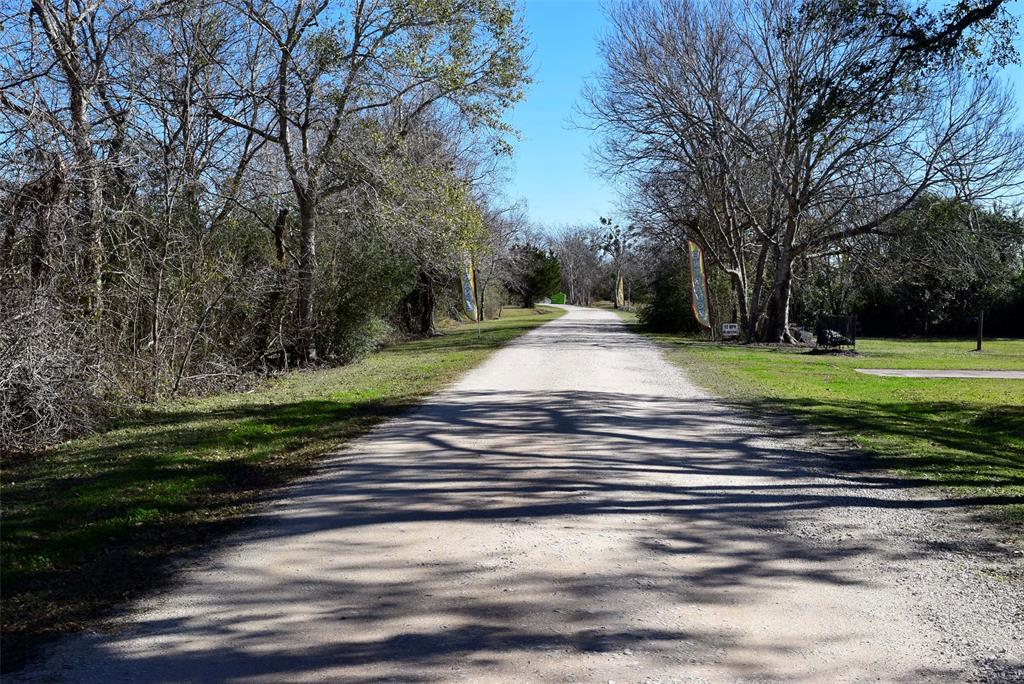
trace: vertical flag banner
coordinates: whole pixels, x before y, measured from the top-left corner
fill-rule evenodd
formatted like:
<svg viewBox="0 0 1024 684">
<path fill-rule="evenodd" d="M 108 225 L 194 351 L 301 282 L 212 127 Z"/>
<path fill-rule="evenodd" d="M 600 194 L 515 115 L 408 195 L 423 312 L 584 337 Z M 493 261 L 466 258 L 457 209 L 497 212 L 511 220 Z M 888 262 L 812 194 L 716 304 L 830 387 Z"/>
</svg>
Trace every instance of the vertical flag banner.
<svg viewBox="0 0 1024 684">
<path fill-rule="evenodd" d="M 695 318 L 705 328 L 711 329 L 707 281 L 704 267 L 703 252 L 700 246 L 692 241 L 688 241 L 692 291 L 692 307 Z"/>
<path fill-rule="evenodd" d="M 617 278 L 615 301 L 616 307 L 620 309 L 624 308 L 625 304 L 624 289 L 624 278 L 620 273 Z"/>
<path fill-rule="evenodd" d="M 479 321 L 476 303 L 476 293 L 475 270 L 471 259 L 465 259 L 462 277 L 463 298 L 466 314 L 474 321 Z"/>
</svg>

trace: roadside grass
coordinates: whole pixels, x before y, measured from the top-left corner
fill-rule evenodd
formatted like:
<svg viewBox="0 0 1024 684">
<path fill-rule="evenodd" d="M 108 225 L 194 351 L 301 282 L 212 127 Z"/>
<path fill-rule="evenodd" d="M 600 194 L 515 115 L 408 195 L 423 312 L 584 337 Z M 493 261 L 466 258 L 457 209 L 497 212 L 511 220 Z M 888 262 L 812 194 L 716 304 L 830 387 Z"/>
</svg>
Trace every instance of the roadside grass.
<svg viewBox="0 0 1024 684">
<path fill-rule="evenodd" d="M 308 471 L 314 460 L 456 379 L 511 339 L 563 314 L 564 310 L 505 309 L 502 319 L 451 327 L 439 336 L 396 344 L 343 368 L 284 374 L 247 393 L 231 393 L 143 406 L 109 430 L 69 442 L 35 457 L 3 461 L 0 542 L 2 596 L 3 669 L 17 668 L 40 637 L 77 630 L 128 597 L 153 587 L 168 574 L 170 556 L 196 547 L 234 526 L 276 487 Z"/>
<path fill-rule="evenodd" d="M 612 301 L 603 299 L 593 302 L 593 308 L 610 310 L 626 320 L 631 320 L 635 321 L 638 309 L 638 305 L 635 303 L 627 302 L 626 308 L 622 309 L 617 309 Z"/>
<path fill-rule="evenodd" d="M 665 346 L 667 359 L 683 368 L 694 381 L 726 399 L 755 408 L 797 416 L 809 423 L 835 432 L 877 457 L 877 463 L 906 477 L 944 486 L 954 495 L 995 506 L 1002 520 L 1024 524 L 1024 380 L 892 378 L 855 373 L 854 368 L 970 369 L 1024 370 L 1024 340 L 987 340 L 981 353 L 973 351 L 973 340 L 857 340 L 857 356 L 813 355 L 802 348 L 714 343 L 668 335 L 649 334 Z"/>
<path fill-rule="evenodd" d="M 625 310 L 611 309 L 615 314 L 629 324 L 635 327 L 639 324 L 638 318 L 639 314 L 638 308 L 635 305 L 633 309 Z"/>
</svg>

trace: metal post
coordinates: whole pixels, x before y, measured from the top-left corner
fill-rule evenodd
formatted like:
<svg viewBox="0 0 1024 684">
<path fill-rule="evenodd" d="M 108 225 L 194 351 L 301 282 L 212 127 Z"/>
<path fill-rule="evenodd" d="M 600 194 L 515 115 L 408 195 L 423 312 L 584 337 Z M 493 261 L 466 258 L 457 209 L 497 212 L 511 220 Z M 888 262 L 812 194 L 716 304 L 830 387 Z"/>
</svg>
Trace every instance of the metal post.
<svg viewBox="0 0 1024 684">
<path fill-rule="evenodd" d="M 981 351 L 983 343 L 984 310 L 983 308 L 979 309 L 978 317 L 977 338 L 976 351 Z"/>
</svg>

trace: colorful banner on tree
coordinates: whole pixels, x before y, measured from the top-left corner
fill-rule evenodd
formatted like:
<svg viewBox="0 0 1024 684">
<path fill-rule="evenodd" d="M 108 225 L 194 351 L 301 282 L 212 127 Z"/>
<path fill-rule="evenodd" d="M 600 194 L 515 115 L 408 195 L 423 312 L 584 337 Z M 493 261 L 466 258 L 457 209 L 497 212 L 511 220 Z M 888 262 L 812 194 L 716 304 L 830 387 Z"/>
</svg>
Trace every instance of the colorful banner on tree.
<svg viewBox="0 0 1024 684">
<path fill-rule="evenodd" d="M 476 300 L 476 274 L 472 259 L 465 259 L 462 277 L 463 298 L 466 314 L 474 321 L 478 320 Z"/>
<path fill-rule="evenodd" d="M 624 286 L 624 277 L 620 274 L 618 274 L 617 281 L 615 299 L 616 308 L 623 309 L 625 305 Z"/>
<path fill-rule="evenodd" d="M 707 283 L 701 246 L 692 241 L 688 241 L 692 292 L 692 307 L 695 318 L 703 327 L 710 329 L 711 327 Z"/>
</svg>

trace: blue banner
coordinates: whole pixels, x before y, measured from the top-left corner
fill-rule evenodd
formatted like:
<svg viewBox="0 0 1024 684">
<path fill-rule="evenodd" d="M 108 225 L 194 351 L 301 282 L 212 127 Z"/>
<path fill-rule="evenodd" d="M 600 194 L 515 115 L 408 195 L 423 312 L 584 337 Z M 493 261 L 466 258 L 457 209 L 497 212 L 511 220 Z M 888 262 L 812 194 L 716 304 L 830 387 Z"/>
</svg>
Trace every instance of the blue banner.
<svg viewBox="0 0 1024 684">
<path fill-rule="evenodd" d="M 707 282 L 705 273 L 702 248 L 693 241 L 688 241 L 692 291 L 692 307 L 694 315 L 699 324 L 706 328 L 711 328 Z"/>
<path fill-rule="evenodd" d="M 477 321 L 478 317 L 476 302 L 476 294 L 475 271 L 472 260 L 468 259 L 464 262 L 462 278 L 462 283 L 464 304 L 466 313 L 472 320 Z"/>
</svg>

